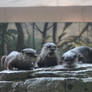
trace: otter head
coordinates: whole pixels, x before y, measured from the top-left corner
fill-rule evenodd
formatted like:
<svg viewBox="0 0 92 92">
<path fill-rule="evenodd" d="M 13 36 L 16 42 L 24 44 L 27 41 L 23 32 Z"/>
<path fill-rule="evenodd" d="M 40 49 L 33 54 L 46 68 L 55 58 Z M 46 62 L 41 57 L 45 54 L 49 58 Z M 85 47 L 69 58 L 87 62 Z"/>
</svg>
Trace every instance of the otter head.
<svg viewBox="0 0 92 92">
<path fill-rule="evenodd" d="M 66 65 L 64 66 L 70 67 L 74 67 L 78 61 L 78 55 L 75 53 L 71 51 L 67 51 L 69 52 L 64 53 L 62 57 L 61 56 L 61 61 Z"/>
<path fill-rule="evenodd" d="M 37 55 L 36 54 L 36 50 L 29 48 L 25 48 L 27 49 L 23 49 L 21 52 L 26 55 L 30 57 L 36 57 Z"/>
<path fill-rule="evenodd" d="M 41 52 L 44 53 L 46 54 L 44 55 L 52 56 L 56 54 L 57 48 L 55 44 L 53 43 L 48 43 L 44 44 L 44 45 Z"/>
<path fill-rule="evenodd" d="M 30 57 L 32 61 L 35 61 L 37 56 L 36 51 L 36 50 L 29 48 L 25 48 L 27 49 L 24 49 L 20 52 L 24 55 Z"/>
</svg>

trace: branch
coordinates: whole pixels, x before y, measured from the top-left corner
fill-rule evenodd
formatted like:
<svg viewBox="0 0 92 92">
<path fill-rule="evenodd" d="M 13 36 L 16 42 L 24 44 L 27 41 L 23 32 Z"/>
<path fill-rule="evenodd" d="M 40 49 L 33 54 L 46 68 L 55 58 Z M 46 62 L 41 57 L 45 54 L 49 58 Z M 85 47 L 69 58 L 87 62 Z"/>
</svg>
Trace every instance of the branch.
<svg viewBox="0 0 92 92">
<path fill-rule="evenodd" d="M 34 23 L 35 28 L 34 26 L 35 30 L 37 27 L 37 30 L 41 33 L 43 33 L 37 25 L 38 24 Z"/>
</svg>

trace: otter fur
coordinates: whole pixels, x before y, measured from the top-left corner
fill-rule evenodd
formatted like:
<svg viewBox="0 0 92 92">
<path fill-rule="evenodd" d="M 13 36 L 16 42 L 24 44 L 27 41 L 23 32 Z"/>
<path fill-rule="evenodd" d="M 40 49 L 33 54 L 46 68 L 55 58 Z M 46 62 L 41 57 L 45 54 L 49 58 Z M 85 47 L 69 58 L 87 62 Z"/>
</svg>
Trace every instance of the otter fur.
<svg viewBox="0 0 92 92">
<path fill-rule="evenodd" d="M 4 69 L 5 66 L 4 63 L 7 56 L 6 57 L 5 55 L 1 57 L 1 69 Z"/>
<path fill-rule="evenodd" d="M 55 44 L 53 43 L 45 43 L 43 46 L 43 47 L 40 54 L 37 59 L 36 64 L 37 67 L 49 67 L 54 66 L 58 64 L 59 59 L 57 55 L 57 48 Z"/>
<path fill-rule="evenodd" d="M 29 70 L 34 68 L 34 62 L 36 58 L 36 54 L 35 56 L 36 52 L 36 51 L 30 48 L 26 48 L 28 49 L 23 49 L 22 52 L 12 51 L 8 56 L 7 55 L 5 59 L 1 59 L 3 60 L 1 61 L 4 69 L 13 70 L 13 69 L 24 70 Z M 2 58 L 3 58 L 3 57 L 2 56 Z"/>
<path fill-rule="evenodd" d="M 74 48 L 66 52 L 62 55 L 61 60 L 62 61 L 65 63 L 66 63 L 67 66 L 72 66 L 79 62 L 86 63 L 92 63 L 92 48 L 90 48 L 87 46 L 81 46 Z"/>
</svg>

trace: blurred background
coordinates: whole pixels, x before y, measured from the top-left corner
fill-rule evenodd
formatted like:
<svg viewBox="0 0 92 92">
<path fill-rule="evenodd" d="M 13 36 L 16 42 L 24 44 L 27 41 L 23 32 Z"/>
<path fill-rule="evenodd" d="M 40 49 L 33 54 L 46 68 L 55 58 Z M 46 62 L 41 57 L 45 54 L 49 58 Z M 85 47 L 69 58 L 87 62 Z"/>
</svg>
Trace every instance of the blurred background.
<svg viewBox="0 0 92 92">
<path fill-rule="evenodd" d="M 92 23 L 61 23 L 53 22 L 55 23 L 49 22 L 38 22 L 34 23 L 0 23 L 0 56 L 9 54 L 11 51 L 15 50 L 20 51 L 24 48 L 31 48 L 36 49 L 39 54 L 44 43 L 49 42 L 54 42 L 57 46 L 60 53 L 61 54 L 68 50 L 81 45 L 92 47 Z"/>
</svg>

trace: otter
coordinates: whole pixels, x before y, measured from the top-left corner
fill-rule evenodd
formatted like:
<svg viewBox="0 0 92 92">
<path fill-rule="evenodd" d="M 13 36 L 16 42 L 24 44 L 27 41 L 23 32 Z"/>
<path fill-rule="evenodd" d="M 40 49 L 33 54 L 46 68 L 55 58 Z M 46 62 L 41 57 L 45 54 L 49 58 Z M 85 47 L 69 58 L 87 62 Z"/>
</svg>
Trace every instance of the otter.
<svg viewBox="0 0 92 92">
<path fill-rule="evenodd" d="M 3 70 L 5 66 L 4 63 L 7 56 L 5 55 L 1 57 L 1 69 Z"/>
<path fill-rule="evenodd" d="M 57 48 L 55 44 L 53 43 L 45 43 L 43 46 L 43 47 L 40 54 L 37 59 L 36 64 L 37 67 L 49 67 L 57 65 L 59 61 L 59 59 L 57 55 Z"/>
<path fill-rule="evenodd" d="M 13 70 L 13 69 L 22 70 L 29 70 L 34 68 L 34 64 L 36 59 L 36 51 L 35 50 L 30 48 L 25 48 L 27 49 L 24 49 L 20 52 L 16 51 L 12 51 L 9 55 L 4 58 L 3 56 L 1 60 L 1 65 L 2 65 L 4 69 Z"/>
<path fill-rule="evenodd" d="M 62 55 L 61 60 L 62 61 L 68 66 L 74 66 L 75 64 L 80 62 L 85 63 L 92 63 L 92 48 L 90 48 L 87 46 L 80 46 L 75 48 L 74 48 L 66 52 Z"/>
</svg>

